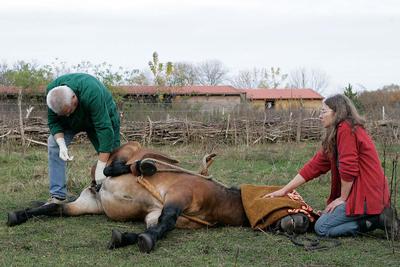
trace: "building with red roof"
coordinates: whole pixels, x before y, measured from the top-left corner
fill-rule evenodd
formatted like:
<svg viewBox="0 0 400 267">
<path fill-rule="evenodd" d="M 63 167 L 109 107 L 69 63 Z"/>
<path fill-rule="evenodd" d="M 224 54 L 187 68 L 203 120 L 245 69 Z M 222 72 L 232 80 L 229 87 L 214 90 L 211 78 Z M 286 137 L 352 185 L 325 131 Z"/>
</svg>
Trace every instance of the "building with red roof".
<svg viewBox="0 0 400 267">
<path fill-rule="evenodd" d="M 278 110 L 296 109 L 300 108 L 309 109 L 316 109 L 320 108 L 322 101 L 324 97 L 315 91 L 311 89 L 290 89 L 243 89 L 244 92 L 246 92 L 246 99 L 251 102 L 253 106 L 260 108 L 272 108 Z"/>
<path fill-rule="evenodd" d="M 201 111 L 226 110 L 232 110 L 233 108 L 246 100 L 246 93 L 231 86 L 192 86 L 172 87 L 168 86 L 164 87 L 158 86 L 118 86 L 117 90 L 119 94 L 123 95 L 125 99 L 135 100 L 135 102 L 160 103 L 175 103 L 173 104 L 183 103 L 189 105 L 196 105 Z"/>
<path fill-rule="evenodd" d="M 320 107 L 323 97 L 312 89 L 237 89 L 232 86 L 184 86 L 180 87 L 160 86 L 118 86 L 113 89 L 113 93 L 121 95 L 127 102 L 144 103 L 161 103 L 174 104 L 183 103 L 187 106 L 197 106 L 201 111 L 226 110 L 231 110 L 236 106 L 247 101 L 259 109 L 272 108 L 277 110 L 294 109 L 301 107 L 308 109 L 315 109 Z M 11 86 L 0 86 L 0 95 L 2 99 L 15 99 L 18 94 L 18 88 Z M 23 89 L 24 95 L 42 99 L 44 104 L 45 88 L 41 88 L 37 90 Z"/>
</svg>

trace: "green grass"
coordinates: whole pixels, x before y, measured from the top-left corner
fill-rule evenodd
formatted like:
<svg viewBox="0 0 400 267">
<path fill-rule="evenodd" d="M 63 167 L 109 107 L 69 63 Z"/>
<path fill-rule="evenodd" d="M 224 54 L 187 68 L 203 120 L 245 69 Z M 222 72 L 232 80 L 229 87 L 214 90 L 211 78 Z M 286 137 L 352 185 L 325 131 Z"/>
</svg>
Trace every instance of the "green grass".
<svg viewBox="0 0 400 267">
<path fill-rule="evenodd" d="M 329 250 L 308 252 L 301 247 L 294 246 L 286 237 L 255 231 L 248 228 L 229 227 L 195 230 L 174 230 L 164 239 L 158 242 L 155 251 L 150 254 L 141 254 L 136 245 L 111 251 L 106 249 L 113 227 L 123 231 L 140 232 L 144 230 L 144 224 L 140 222 L 130 223 L 113 222 L 104 216 L 86 216 L 66 218 L 55 218 L 41 217 L 32 219 L 24 224 L 10 228 L 5 225 L 8 211 L 26 207 L 32 200 L 46 200 L 48 196 L 47 155 L 46 147 L 28 148 L 25 154 L 9 143 L 0 143 L 0 221 L 5 222 L 0 224 L 0 266 L 81 266 L 86 265 L 111 266 L 286 266 L 398 266 L 400 261 L 400 247 L 397 241 L 394 246 L 394 254 L 390 242 L 384 239 L 383 231 L 377 230 L 369 235 L 355 238 L 339 238 L 343 245 Z M 226 184 L 238 186 L 245 183 L 257 184 L 282 185 L 289 181 L 316 150 L 318 144 L 276 144 L 251 147 L 242 146 L 238 147 L 216 146 L 214 150 L 218 155 L 210 170 L 213 177 Z M 89 175 L 91 166 L 97 160 L 94 151 L 89 145 L 73 145 L 70 153 L 76 157 L 68 168 L 69 179 L 68 186 L 71 195 L 77 195 L 90 181 Z M 203 155 L 209 152 L 207 146 L 187 146 L 159 147 L 155 148 L 180 160 L 185 168 L 198 171 Z M 329 174 L 309 183 L 298 190 L 307 202 L 317 209 L 323 209 L 330 190 Z M 392 154 L 400 150 L 398 145 L 390 148 Z M 389 176 L 391 164 L 387 164 L 387 172 Z M 383 146 L 377 146 L 381 151 Z M 312 233 L 307 235 L 315 237 Z"/>
</svg>

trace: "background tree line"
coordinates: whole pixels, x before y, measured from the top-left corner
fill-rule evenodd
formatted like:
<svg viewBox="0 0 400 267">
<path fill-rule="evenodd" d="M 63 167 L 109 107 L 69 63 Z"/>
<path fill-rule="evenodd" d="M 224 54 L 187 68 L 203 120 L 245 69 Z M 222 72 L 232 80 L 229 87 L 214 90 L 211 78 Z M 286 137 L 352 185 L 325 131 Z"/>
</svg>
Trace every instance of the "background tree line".
<svg viewBox="0 0 400 267">
<path fill-rule="evenodd" d="M 43 65 L 34 62 L 18 61 L 12 65 L 8 65 L 4 63 L 0 65 L 0 85 L 12 85 L 24 88 L 28 86 L 33 89 L 46 84 L 53 79 L 63 74 L 75 72 L 82 72 L 89 73 L 95 76 L 108 86 L 129 85 L 185 86 L 200 85 L 208 85 L 212 86 L 221 85 L 231 85 L 238 88 L 311 88 L 318 92 L 322 93 L 329 83 L 328 77 L 324 72 L 317 70 L 308 70 L 304 68 L 299 68 L 289 73 L 285 73 L 278 67 L 245 69 L 240 70 L 236 73 L 230 73 L 229 69 L 219 60 L 207 60 L 199 63 L 183 62 L 162 62 L 159 58 L 158 53 L 154 51 L 148 63 L 148 69 L 128 69 L 121 67 L 115 67 L 105 62 L 100 64 L 93 64 L 87 60 L 74 65 L 68 65 L 66 62 L 55 59 L 51 64 Z"/>
<path fill-rule="evenodd" d="M 20 93 L 26 88 L 35 89 L 45 86 L 53 79 L 66 73 L 79 72 L 89 73 L 95 76 L 113 91 L 115 96 L 119 85 L 153 85 L 160 86 L 231 85 L 237 88 L 310 88 L 322 94 L 329 84 L 329 76 L 321 70 L 298 68 L 287 74 L 278 67 L 245 69 L 232 74 L 222 62 L 217 60 L 209 60 L 197 63 L 183 62 L 162 62 L 159 58 L 158 53 L 154 52 L 150 58 L 147 69 L 128 69 L 121 67 L 115 67 L 108 63 L 94 64 L 88 61 L 83 61 L 74 65 L 70 65 L 58 59 L 46 65 L 41 65 L 35 62 L 18 61 L 11 65 L 4 63 L 0 64 L 0 85 L 7 86 L 15 86 L 20 88 Z M 350 83 L 342 90 L 355 104 L 358 108 L 364 111 L 386 105 L 395 108 L 400 108 L 400 86 L 395 84 L 388 85 L 374 91 L 356 92 Z"/>
</svg>

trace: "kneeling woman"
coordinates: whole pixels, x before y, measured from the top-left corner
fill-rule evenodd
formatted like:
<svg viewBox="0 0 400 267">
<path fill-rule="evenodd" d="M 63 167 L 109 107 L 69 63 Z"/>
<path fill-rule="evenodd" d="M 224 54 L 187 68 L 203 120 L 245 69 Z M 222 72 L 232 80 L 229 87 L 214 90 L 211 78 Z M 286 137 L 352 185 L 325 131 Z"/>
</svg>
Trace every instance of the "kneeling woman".
<svg viewBox="0 0 400 267">
<path fill-rule="evenodd" d="M 331 170 L 331 192 L 327 202 L 328 204 L 315 225 L 315 230 L 318 235 L 333 237 L 351 235 L 356 235 L 357 233 L 371 231 L 377 228 L 385 229 L 385 227 L 394 232 L 395 236 L 399 237 L 399 220 L 392 218 L 392 211 L 390 204 L 387 179 L 384 174 L 375 146 L 363 126 L 364 120 L 358 113 L 351 101 L 345 95 L 336 95 L 326 99 L 323 104 L 320 116 L 323 126 L 327 130 L 322 142 L 322 147 L 309 162 L 305 164 L 298 174 L 286 185 L 281 189 L 265 196 L 266 197 L 276 197 L 283 196 L 304 183 Z"/>
</svg>

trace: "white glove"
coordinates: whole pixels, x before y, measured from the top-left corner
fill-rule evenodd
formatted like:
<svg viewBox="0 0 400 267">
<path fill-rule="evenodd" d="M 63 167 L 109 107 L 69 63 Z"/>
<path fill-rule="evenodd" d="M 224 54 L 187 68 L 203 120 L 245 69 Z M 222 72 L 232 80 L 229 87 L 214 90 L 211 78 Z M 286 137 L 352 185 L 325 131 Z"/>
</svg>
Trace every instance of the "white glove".
<svg viewBox="0 0 400 267">
<path fill-rule="evenodd" d="M 62 160 L 67 161 L 71 161 L 73 160 L 73 156 L 70 157 L 68 154 L 68 150 L 66 145 L 65 143 L 65 139 L 63 138 L 57 138 L 56 141 L 59 147 L 59 156 Z"/>
<path fill-rule="evenodd" d="M 99 160 L 97 162 L 95 173 L 95 180 L 97 185 L 100 185 L 106 178 L 106 177 L 103 172 L 105 168 L 106 164 L 107 163 Z"/>
</svg>

